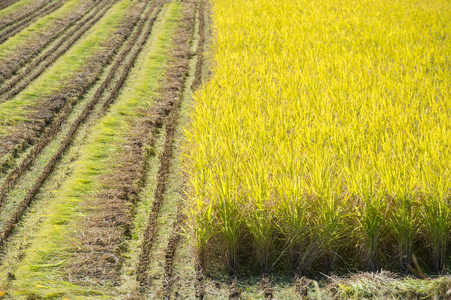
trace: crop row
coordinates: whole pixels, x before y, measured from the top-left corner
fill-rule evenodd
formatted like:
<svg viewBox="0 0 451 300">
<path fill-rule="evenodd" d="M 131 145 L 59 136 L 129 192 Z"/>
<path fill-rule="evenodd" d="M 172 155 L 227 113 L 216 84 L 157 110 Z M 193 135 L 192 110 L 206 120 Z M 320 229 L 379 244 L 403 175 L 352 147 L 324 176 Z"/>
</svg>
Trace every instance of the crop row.
<svg viewBox="0 0 451 300">
<path fill-rule="evenodd" d="M 0 4 L 0 9 L 3 9 L 13 4 L 19 0 L 6 0 L 1 3 Z"/>
</svg>

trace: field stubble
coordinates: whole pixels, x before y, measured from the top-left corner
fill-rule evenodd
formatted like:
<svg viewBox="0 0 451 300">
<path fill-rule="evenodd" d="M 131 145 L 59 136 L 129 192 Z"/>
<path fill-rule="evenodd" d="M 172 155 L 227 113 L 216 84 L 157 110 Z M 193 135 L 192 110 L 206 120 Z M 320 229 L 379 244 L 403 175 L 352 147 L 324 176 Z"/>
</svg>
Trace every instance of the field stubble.
<svg viewBox="0 0 451 300">
<path fill-rule="evenodd" d="M 2 210 L 2 221 L 4 221 L 8 212 L 14 212 L 9 221 L 5 223 L 2 229 L 1 242 L 3 243 L 9 234 L 16 225 L 22 215 L 42 185 L 70 144 L 72 139 L 81 123 L 87 118 L 99 100 L 107 85 L 104 81 L 91 99 L 83 108 L 80 112 L 74 112 L 78 115 L 69 126 L 64 136 L 58 149 L 47 163 L 44 163 L 43 169 L 37 172 L 41 172 L 20 203 L 13 201 L 9 201 L 13 204 L 20 205 L 15 209 L 9 208 Z M 65 106 L 58 117 L 49 126 L 44 128 L 45 132 L 20 163 L 14 168 L 10 172 L 3 182 L 1 192 L 2 197 L 0 202 L 3 207 L 9 193 L 13 193 L 11 189 L 20 178 L 32 165 L 36 158 L 60 131 L 60 127 L 70 114 L 74 105 L 80 99 L 74 98 L 70 104 Z M 127 36 L 124 32 L 130 32 L 133 28 L 138 16 L 138 12 L 141 8 L 138 3 L 135 9 L 128 13 L 128 17 L 118 29 L 121 35 Z M 115 60 L 114 68 L 109 72 L 108 83 L 112 80 L 119 65 L 118 61 L 122 61 L 133 43 L 127 43 L 123 48 L 118 60 Z M 123 40 L 114 37 L 108 44 L 113 47 L 109 52 L 110 58 L 113 53 L 114 45 L 119 48 Z M 81 97 L 88 87 L 89 80 L 96 80 L 93 75 L 90 79 L 87 75 L 85 87 L 79 85 L 76 87 L 79 91 Z M 98 63 L 100 67 L 108 54 L 102 53 L 100 58 L 93 57 Z M 74 84 L 80 84 L 80 82 L 74 82 Z M 113 91 L 118 89 L 116 86 Z M 135 36 L 133 42 L 136 38 L 136 33 Z M 91 70 L 94 71 L 91 65 Z"/>
<path fill-rule="evenodd" d="M 72 17 L 64 19 L 67 22 L 61 22 L 60 26 L 55 26 L 53 33 L 48 35 L 48 40 L 44 39 L 44 43 L 37 43 L 35 47 L 28 45 L 24 47 L 25 51 L 7 61 L 4 62 L 2 73 L 3 80 L 5 80 L 0 88 L 0 102 L 7 101 L 24 89 L 30 82 L 41 74 L 59 57 L 63 54 L 97 22 L 108 10 L 114 3 L 114 1 L 105 0 L 86 5 L 80 5 L 81 7 Z"/>
<path fill-rule="evenodd" d="M 43 5 L 38 7 L 34 10 L 30 9 L 24 14 L 14 19 L 9 23 L 4 24 L 5 28 L 0 31 L 0 44 L 4 43 L 7 40 L 25 28 L 34 21 L 41 17 L 54 11 L 60 8 L 64 4 L 64 0 L 57 0 L 51 1 L 46 2 L 42 1 Z"/>
<path fill-rule="evenodd" d="M 19 0 L 6 0 L 1 3 L 0 4 L 0 9 L 3 9 L 13 4 Z"/>
</svg>

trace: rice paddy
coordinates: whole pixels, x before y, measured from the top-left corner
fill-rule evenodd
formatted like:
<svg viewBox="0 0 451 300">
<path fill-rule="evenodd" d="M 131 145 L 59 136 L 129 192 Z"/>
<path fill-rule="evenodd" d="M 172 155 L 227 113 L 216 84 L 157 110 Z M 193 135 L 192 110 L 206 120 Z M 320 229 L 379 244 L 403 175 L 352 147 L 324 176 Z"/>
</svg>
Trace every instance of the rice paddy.
<svg viewBox="0 0 451 300">
<path fill-rule="evenodd" d="M 214 38 L 212 48 L 214 71 L 211 81 L 196 95 L 191 127 L 187 130 L 185 167 L 189 175 L 190 217 L 200 260 L 208 265 L 208 252 L 219 248 L 227 269 L 233 273 L 240 267 L 266 272 L 286 267 L 302 275 L 321 272 L 329 273 L 353 269 L 374 271 L 382 268 L 407 274 L 415 254 L 424 269 L 438 273 L 444 272 L 449 262 L 451 224 L 450 187 L 451 169 L 451 42 L 451 4 L 447 1 L 370 0 L 311 1 L 307 0 L 279 1 L 235 1 L 213 0 Z"/>
</svg>

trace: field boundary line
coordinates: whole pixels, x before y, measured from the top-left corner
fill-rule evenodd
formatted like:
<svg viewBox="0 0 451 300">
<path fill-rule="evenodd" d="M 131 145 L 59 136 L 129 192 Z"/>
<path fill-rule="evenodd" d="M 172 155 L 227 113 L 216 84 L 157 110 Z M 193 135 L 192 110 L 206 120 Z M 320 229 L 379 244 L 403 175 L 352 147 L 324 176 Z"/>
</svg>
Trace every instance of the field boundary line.
<svg viewBox="0 0 451 300">
<path fill-rule="evenodd" d="M 194 11 L 192 3 L 185 3 L 184 15 L 179 28 L 175 36 L 175 41 L 176 47 L 173 52 L 174 61 L 169 63 L 167 67 L 167 78 L 160 97 L 160 103 L 165 106 L 166 116 L 166 134 L 163 152 L 160 157 L 160 167 L 157 174 L 157 182 L 154 195 L 154 199 L 142 240 L 141 249 L 139 256 L 138 264 L 136 268 L 136 279 L 140 287 L 141 294 L 148 284 L 148 272 L 147 268 L 149 263 L 151 250 L 158 230 L 157 221 L 161 207 L 165 199 L 165 193 L 167 188 L 171 159 L 173 155 L 173 147 L 175 135 L 177 129 L 179 113 L 183 94 L 182 92 L 189 67 L 189 45 L 192 37 L 194 26 Z"/>
</svg>

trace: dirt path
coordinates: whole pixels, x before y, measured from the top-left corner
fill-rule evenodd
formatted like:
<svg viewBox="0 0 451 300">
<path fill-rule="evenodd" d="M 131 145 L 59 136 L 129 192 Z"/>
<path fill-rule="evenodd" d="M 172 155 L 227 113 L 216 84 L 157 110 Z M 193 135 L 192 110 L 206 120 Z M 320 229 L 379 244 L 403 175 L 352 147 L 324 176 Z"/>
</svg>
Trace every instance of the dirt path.
<svg viewBox="0 0 451 300">
<path fill-rule="evenodd" d="M 115 1 L 101 0 L 103 1 L 94 2 L 90 5 L 83 5 L 81 11 L 75 13 L 73 18 L 69 18 L 61 27 L 54 28 L 54 33 L 49 35 L 49 38 L 32 46 L 23 47 L 24 51 L 20 52 L 15 56 L 9 60 L 3 62 L 0 71 L 3 83 L 0 86 L 0 103 L 10 99 L 22 90 L 34 79 L 38 76 L 59 57 L 63 54 L 92 26 L 101 18 L 114 3 Z"/>
</svg>

